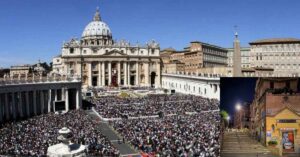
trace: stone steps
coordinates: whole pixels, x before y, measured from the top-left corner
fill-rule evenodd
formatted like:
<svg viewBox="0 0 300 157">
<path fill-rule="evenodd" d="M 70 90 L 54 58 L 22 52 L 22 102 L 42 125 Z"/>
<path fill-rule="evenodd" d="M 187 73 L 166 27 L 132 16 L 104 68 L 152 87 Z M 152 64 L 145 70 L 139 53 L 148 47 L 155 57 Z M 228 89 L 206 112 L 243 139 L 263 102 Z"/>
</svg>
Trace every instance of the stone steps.
<svg viewBox="0 0 300 157">
<path fill-rule="evenodd" d="M 238 133 L 234 132 L 229 132 L 231 133 L 226 132 L 224 136 L 222 149 L 221 150 L 221 154 L 251 154 L 255 153 L 262 154 L 269 154 L 270 152 L 267 148 L 262 146 L 261 144 L 254 140 L 249 137 L 247 133 L 243 133 L 239 132 Z"/>
</svg>

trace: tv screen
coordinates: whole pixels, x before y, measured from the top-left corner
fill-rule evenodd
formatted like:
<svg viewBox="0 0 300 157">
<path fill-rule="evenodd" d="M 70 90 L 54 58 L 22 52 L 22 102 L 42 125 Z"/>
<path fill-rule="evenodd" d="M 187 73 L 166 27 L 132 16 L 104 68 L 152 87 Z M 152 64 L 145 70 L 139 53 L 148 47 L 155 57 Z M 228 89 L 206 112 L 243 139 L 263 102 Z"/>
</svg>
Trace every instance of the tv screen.
<svg viewBox="0 0 300 157">
<path fill-rule="evenodd" d="M 93 96 L 92 95 L 92 93 L 90 92 L 86 92 L 86 96 L 89 97 Z"/>
<path fill-rule="evenodd" d="M 55 112 L 60 111 L 64 111 L 65 109 L 65 101 L 54 101 L 55 111 Z"/>
</svg>

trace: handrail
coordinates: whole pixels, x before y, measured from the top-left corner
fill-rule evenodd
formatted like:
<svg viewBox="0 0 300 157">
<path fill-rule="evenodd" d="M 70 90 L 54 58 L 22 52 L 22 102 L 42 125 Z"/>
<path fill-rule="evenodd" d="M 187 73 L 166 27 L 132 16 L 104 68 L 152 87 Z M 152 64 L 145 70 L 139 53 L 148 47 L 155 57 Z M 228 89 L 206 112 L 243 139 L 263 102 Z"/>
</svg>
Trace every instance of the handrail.
<svg viewBox="0 0 300 157">
<path fill-rule="evenodd" d="M 39 76 L 23 77 L 16 78 L 10 77 L 0 78 L 0 86 L 8 85 L 25 84 L 43 83 L 64 82 L 80 82 L 81 80 L 81 78 L 76 76 L 67 76 L 63 75 L 65 76 L 50 76 L 44 77 L 46 76 L 40 77 Z"/>
</svg>

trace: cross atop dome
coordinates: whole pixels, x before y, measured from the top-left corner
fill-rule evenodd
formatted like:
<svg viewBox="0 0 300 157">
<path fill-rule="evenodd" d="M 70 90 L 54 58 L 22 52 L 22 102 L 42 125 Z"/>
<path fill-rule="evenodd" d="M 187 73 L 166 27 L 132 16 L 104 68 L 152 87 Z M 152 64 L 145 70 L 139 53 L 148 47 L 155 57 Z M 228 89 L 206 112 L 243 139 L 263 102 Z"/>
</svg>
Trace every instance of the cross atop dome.
<svg viewBox="0 0 300 157">
<path fill-rule="evenodd" d="M 94 16 L 93 21 L 101 21 L 100 10 L 99 12 L 99 7 L 97 7 L 96 12 Z"/>
</svg>

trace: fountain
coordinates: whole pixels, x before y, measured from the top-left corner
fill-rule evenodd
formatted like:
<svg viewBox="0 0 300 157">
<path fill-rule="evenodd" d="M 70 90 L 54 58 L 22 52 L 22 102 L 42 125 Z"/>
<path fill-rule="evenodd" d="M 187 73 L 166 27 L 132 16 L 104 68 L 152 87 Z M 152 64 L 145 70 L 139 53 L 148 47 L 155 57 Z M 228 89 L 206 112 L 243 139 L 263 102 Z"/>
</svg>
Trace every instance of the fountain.
<svg viewBox="0 0 300 157">
<path fill-rule="evenodd" d="M 60 128 L 59 133 L 60 134 L 57 138 L 61 143 L 48 147 L 47 154 L 47 156 L 52 157 L 86 157 L 86 147 L 83 145 L 79 144 L 75 144 L 70 142 L 71 130 L 65 127 L 61 129 Z"/>
</svg>

